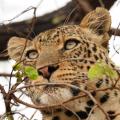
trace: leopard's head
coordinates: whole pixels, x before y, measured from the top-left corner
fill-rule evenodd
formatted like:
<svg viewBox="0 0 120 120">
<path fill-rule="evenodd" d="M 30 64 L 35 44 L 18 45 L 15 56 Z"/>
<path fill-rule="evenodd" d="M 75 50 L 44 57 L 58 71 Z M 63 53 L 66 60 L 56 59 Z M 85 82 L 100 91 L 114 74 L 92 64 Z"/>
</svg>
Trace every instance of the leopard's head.
<svg viewBox="0 0 120 120">
<path fill-rule="evenodd" d="M 111 23 L 111 19 L 109 13 L 106 9 L 102 8 L 98 8 L 96 9 L 85 16 L 80 24 L 81 25 L 68 25 L 59 27 L 55 29 L 51 29 L 38 35 L 31 41 L 24 38 L 17 37 L 13 37 L 9 40 L 8 45 L 8 50 L 9 56 L 17 62 L 21 62 L 21 64 L 35 67 L 39 72 L 40 73 L 40 77 L 36 80 L 28 82 L 28 83 L 32 84 L 37 83 L 67 83 L 78 86 L 83 86 L 86 84 L 87 80 L 87 74 L 88 70 L 97 60 L 101 59 L 105 60 L 109 58 L 106 57 L 107 53 L 105 49 L 102 45 L 105 41 L 109 40 L 108 32 L 110 28 Z M 79 94 L 79 91 L 76 90 L 66 86 L 46 85 L 37 87 L 39 86 L 32 87 L 28 90 L 30 95 L 30 96 L 35 104 L 42 104 L 49 105 L 54 104 L 65 101 Z"/>
</svg>

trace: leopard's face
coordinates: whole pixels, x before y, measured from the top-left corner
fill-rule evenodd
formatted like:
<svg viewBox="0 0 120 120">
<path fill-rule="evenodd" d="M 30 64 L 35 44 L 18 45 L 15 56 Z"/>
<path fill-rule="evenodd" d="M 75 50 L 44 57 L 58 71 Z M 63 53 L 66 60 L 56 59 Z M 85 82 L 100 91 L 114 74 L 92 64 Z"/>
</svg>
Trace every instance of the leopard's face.
<svg viewBox="0 0 120 120">
<path fill-rule="evenodd" d="M 106 61 L 107 59 L 105 50 L 102 46 L 101 44 L 103 43 L 106 38 L 110 25 L 110 17 L 108 13 L 105 9 L 101 8 L 99 8 L 95 11 L 90 13 L 90 15 L 86 16 L 83 20 L 80 25 L 72 25 L 64 26 L 41 33 L 32 40 L 34 41 L 28 41 L 26 45 L 26 48 L 24 49 L 25 43 L 26 40 L 23 38 L 19 38 L 15 37 L 11 38 L 8 44 L 8 51 L 10 56 L 18 62 L 21 60 L 23 65 L 33 66 L 39 71 L 40 77 L 36 80 L 27 82 L 29 83 L 27 84 L 44 83 L 68 83 L 73 85 L 85 87 L 87 82 L 87 73 L 89 69 L 96 61 L 101 59 Z M 32 87 L 28 90 L 30 95 L 30 96 L 35 104 L 44 104 L 46 105 L 57 104 L 65 101 L 68 100 L 74 96 L 78 95 L 80 91 L 78 91 L 69 87 L 65 86 L 48 85 L 44 85 L 44 86 L 37 87 L 39 86 Z M 94 19 L 93 18 L 97 18 L 96 17 L 98 18 L 93 23 Z M 92 18 L 90 18 L 91 14 L 93 14 Z M 101 19 L 100 17 L 100 13 L 102 14 Z M 102 21 L 102 26 L 100 26 Z M 98 26 L 95 25 L 98 24 Z"/>
</svg>

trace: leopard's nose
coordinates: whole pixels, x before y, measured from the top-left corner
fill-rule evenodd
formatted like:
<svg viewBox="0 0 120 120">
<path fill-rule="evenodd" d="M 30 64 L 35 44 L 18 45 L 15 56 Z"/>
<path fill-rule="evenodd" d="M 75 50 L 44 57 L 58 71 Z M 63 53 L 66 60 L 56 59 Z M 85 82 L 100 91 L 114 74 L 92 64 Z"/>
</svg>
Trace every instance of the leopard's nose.
<svg viewBox="0 0 120 120">
<path fill-rule="evenodd" d="M 39 69 L 38 70 L 39 75 L 41 75 L 45 78 L 49 80 L 51 76 L 59 67 L 58 65 L 48 65 L 50 66 L 46 66 Z"/>
</svg>

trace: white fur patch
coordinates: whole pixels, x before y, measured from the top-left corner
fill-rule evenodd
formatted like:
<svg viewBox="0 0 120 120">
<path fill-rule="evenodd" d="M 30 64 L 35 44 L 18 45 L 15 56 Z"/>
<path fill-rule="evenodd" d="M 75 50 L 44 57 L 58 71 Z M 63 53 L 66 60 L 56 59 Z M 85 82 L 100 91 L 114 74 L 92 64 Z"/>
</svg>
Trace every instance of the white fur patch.
<svg viewBox="0 0 120 120">
<path fill-rule="evenodd" d="M 72 99 L 72 95 L 69 89 L 63 88 L 61 88 L 57 90 L 56 91 L 51 93 L 49 91 L 48 95 L 47 93 L 42 94 L 40 98 L 41 105 L 42 104 L 48 105 L 55 104 L 59 104 L 65 101 L 70 99 L 71 97 Z"/>
</svg>

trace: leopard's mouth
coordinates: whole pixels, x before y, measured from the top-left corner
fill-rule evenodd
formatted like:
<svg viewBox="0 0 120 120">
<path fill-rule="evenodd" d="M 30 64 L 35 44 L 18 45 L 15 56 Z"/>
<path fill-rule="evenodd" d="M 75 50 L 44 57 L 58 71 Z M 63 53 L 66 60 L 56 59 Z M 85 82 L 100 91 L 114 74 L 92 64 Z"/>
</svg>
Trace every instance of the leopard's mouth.
<svg viewBox="0 0 120 120">
<path fill-rule="evenodd" d="M 57 82 L 53 82 L 55 81 L 53 77 L 53 76 L 55 73 L 59 68 L 59 67 L 57 64 L 56 66 L 52 65 L 49 65 L 38 69 L 38 72 L 40 76 L 42 76 L 44 80 L 48 80 L 44 82 L 47 84 L 43 86 L 45 87 L 42 87 L 42 92 L 39 97 L 40 101 L 40 104 L 45 105 L 49 105 L 60 104 L 60 103 L 68 100 L 72 98 L 73 96 L 73 95 L 70 88 L 65 86 L 64 84 L 63 86 L 61 82 L 61 84 Z M 38 100 L 38 97 L 37 98 Z"/>
<path fill-rule="evenodd" d="M 49 65 L 38 69 L 39 76 L 40 75 L 42 76 L 49 81 L 51 77 L 51 75 L 60 67 L 57 65 Z"/>
</svg>

